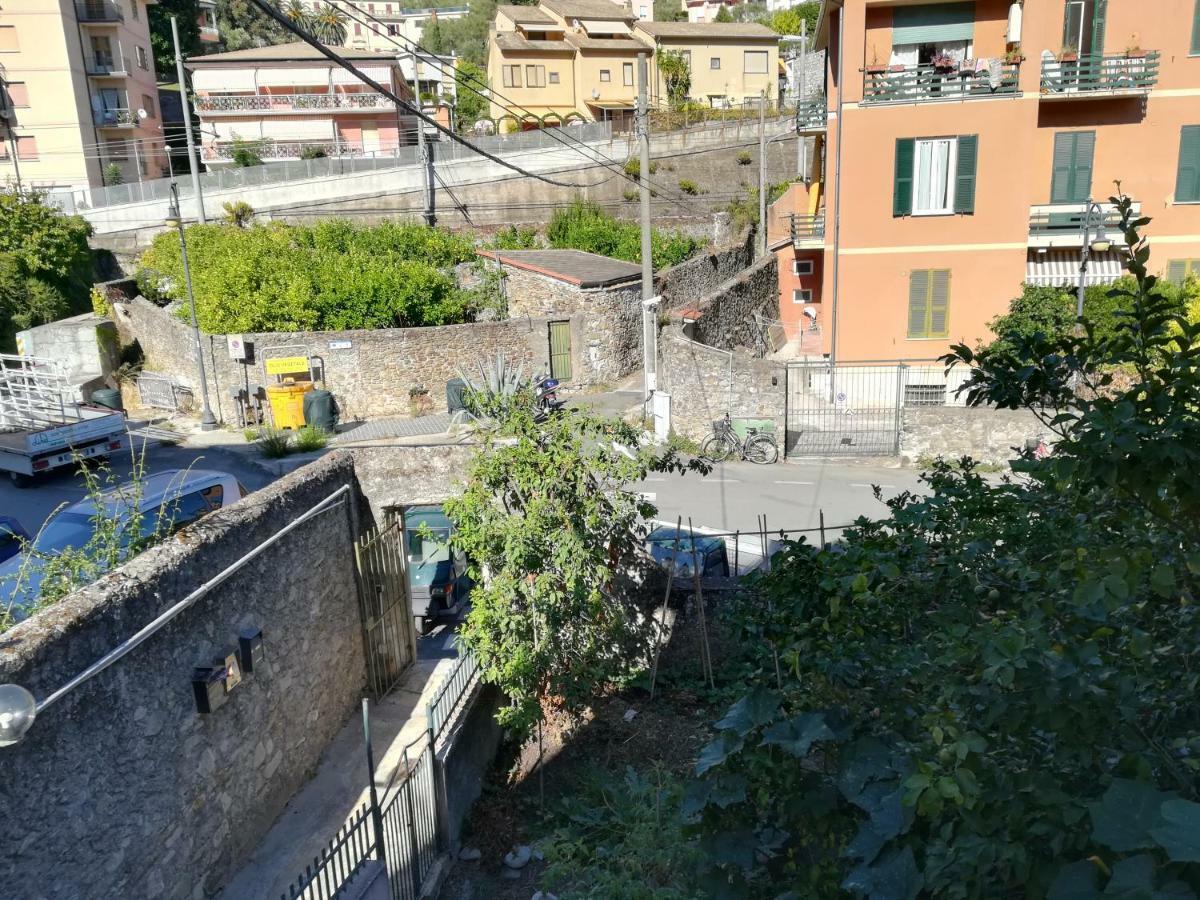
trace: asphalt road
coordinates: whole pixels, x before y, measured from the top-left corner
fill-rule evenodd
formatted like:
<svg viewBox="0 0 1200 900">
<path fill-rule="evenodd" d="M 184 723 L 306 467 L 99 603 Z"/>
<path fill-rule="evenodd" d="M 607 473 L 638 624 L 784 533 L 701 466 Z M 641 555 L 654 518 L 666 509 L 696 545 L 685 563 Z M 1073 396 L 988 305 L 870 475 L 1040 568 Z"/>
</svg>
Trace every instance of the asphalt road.
<svg viewBox="0 0 1200 900">
<path fill-rule="evenodd" d="M 82 500 L 86 494 L 83 479 L 71 468 L 66 467 L 36 479 L 32 487 L 17 489 L 6 476 L 0 478 L 0 513 L 14 517 L 34 536 L 46 518 L 62 505 Z M 148 474 L 175 469 L 208 469 L 232 473 L 248 490 L 257 490 L 271 481 L 272 477 L 237 454 L 213 448 L 189 448 L 151 442 L 146 449 L 145 461 Z M 127 447 L 113 453 L 110 459 L 113 474 L 122 482 L 128 479 L 132 464 L 132 455 Z M 139 453 L 143 441 L 135 439 Z"/>
<path fill-rule="evenodd" d="M 850 524 L 860 515 L 879 519 L 888 513 L 887 507 L 873 496 L 873 485 L 881 486 L 885 499 L 906 490 L 919 490 L 918 472 L 911 469 L 869 467 L 849 462 L 810 462 L 759 466 L 749 463 L 719 463 L 708 476 L 702 478 L 695 474 L 653 476 L 639 487 L 659 506 L 659 518 L 670 521 L 681 515 L 685 525 L 690 516 L 694 524 L 732 531 L 758 529 L 757 517 L 766 514 L 769 530 L 817 528 L 822 510 L 828 527 Z"/>
</svg>

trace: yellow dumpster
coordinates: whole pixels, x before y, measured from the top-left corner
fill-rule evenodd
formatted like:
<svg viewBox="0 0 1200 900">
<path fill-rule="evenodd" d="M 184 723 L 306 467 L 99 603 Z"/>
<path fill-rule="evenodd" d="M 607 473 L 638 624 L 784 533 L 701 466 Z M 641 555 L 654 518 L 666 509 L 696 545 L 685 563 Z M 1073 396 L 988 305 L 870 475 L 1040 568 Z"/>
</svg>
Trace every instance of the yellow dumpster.
<svg viewBox="0 0 1200 900">
<path fill-rule="evenodd" d="M 312 382 L 298 382 L 288 379 L 281 383 L 267 386 L 266 389 L 275 427 L 282 429 L 300 429 L 305 423 L 303 407 L 304 395 L 315 387 Z"/>
</svg>

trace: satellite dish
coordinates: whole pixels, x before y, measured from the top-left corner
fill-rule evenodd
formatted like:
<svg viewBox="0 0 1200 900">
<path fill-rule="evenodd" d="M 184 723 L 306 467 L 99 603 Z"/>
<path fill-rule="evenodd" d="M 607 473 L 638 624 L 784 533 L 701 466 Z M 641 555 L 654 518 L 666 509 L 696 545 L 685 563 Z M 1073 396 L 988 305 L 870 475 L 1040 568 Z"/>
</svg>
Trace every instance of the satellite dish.
<svg viewBox="0 0 1200 900">
<path fill-rule="evenodd" d="M 144 120 L 148 118 L 148 112 L 143 108 L 139 108 L 137 112 L 137 116 L 139 120 Z"/>
<path fill-rule="evenodd" d="M 599 90 L 594 88 L 591 92 L 592 98 L 595 100 L 599 98 L 600 94 Z"/>
</svg>

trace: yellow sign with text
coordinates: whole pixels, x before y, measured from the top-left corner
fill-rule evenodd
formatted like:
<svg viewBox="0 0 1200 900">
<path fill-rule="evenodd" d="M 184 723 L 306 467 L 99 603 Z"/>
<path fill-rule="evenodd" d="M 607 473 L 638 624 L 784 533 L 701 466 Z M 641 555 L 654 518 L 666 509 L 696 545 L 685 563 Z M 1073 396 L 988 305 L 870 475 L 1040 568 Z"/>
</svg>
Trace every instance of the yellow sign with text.
<svg viewBox="0 0 1200 900">
<path fill-rule="evenodd" d="M 285 375 L 301 373 L 307 373 L 309 369 L 309 359 L 303 355 L 294 357 L 282 357 L 265 360 L 265 369 L 267 374 L 274 375 Z"/>
</svg>

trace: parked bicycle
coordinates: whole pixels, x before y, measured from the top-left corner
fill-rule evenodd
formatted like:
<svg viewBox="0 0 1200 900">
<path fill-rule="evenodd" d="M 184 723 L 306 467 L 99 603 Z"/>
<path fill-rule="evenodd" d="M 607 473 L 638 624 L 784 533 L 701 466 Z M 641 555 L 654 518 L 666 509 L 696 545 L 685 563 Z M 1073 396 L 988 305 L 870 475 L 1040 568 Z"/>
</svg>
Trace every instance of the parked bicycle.
<svg viewBox="0 0 1200 900">
<path fill-rule="evenodd" d="M 727 413 L 723 418 L 713 423 L 713 434 L 705 440 L 701 448 L 701 457 L 712 462 L 720 462 L 728 460 L 736 453 L 739 459 L 759 464 L 771 464 L 778 460 L 779 450 L 774 437 L 755 428 L 748 428 L 745 440 L 741 439 L 733 429 L 730 417 Z"/>
</svg>

